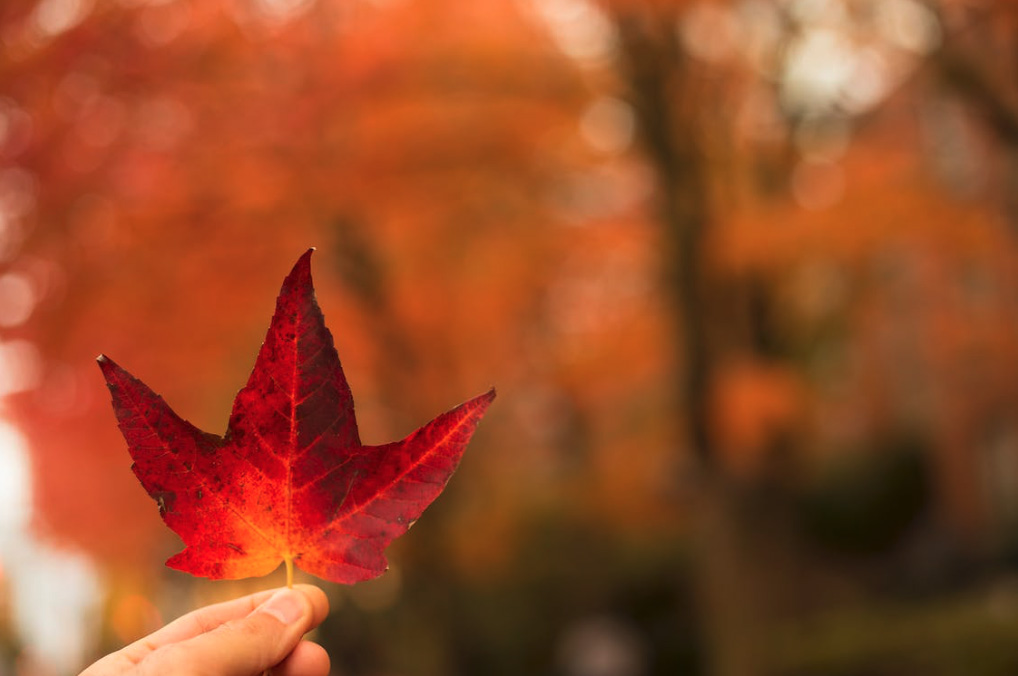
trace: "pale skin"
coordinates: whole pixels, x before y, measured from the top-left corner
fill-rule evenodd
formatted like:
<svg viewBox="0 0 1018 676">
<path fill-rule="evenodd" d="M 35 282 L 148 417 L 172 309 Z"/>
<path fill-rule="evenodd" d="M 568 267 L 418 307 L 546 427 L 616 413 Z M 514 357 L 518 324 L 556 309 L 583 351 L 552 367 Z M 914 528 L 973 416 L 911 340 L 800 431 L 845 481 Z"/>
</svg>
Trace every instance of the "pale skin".
<svg viewBox="0 0 1018 676">
<path fill-rule="evenodd" d="M 285 588 L 260 592 L 233 600 L 201 608 L 181 617 L 153 633 L 101 659 L 83 672 L 80 676 L 258 676 L 270 671 L 273 676 L 329 676 L 330 658 L 321 646 L 303 639 L 304 634 L 321 623 L 328 612 L 328 599 L 319 588 L 309 585 L 295 585 L 292 589 Z"/>
</svg>

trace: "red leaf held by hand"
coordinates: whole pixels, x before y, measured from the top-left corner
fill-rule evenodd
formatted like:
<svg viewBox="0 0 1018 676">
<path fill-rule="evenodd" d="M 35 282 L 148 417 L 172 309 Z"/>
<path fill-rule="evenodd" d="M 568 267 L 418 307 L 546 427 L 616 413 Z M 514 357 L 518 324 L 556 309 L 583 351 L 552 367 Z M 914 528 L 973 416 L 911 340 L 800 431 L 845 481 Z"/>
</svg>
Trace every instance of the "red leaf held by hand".
<svg viewBox="0 0 1018 676">
<path fill-rule="evenodd" d="M 114 410 L 134 461 L 133 470 L 145 489 L 157 502 L 164 522 L 183 539 L 186 549 L 169 559 L 166 565 L 198 576 L 233 579 L 265 575 L 285 560 L 316 576 L 345 584 L 375 578 L 387 569 L 384 550 L 392 540 L 405 532 L 442 490 L 456 468 L 475 427 L 495 395 L 493 389 L 434 419 L 401 441 L 377 446 L 360 444 L 351 395 L 333 342 L 315 298 L 310 272 L 311 249 L 301 257 L 283 283 L 274 315 L 247 385 L 237 395 L 224 437 L 201 431 L 175 414 L 162 398 L 104 355 L 98 361 L 112 394 Z"/>
</svg>

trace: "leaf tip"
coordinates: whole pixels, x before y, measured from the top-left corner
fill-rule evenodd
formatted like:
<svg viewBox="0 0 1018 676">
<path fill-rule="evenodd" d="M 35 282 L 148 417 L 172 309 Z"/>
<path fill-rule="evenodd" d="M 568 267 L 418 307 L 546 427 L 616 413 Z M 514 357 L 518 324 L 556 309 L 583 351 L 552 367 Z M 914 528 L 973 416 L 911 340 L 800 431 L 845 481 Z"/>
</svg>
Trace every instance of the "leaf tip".
<svg viewBox="0 0 1018 676">
<path fill-rule="evenodd" d="M 281 294 L 290 289 L 310 288 L 312 284 L 311 281 L 311 267 L 310 263 L 311 255 L 316 251 L 316 247 L 311 247 L 302 254 L 293 267 L 283 283 L 283 290 L 281 290 Z"/>
<path fill-rule="evenodd" d="M 114 361 L 104 354 L 100 354 L 96 359 L 97 363 L 104 375 L 107 375 L 117 368 L 117 365 Z"/>
<path fill-rule="evenodd" d="M 483 394 L 477 396 L 463 405 L 472 409 L 474 413 L 479 419 L 484 413 L 496 397 L 496 387 L 491 387 L 488 391 Z"/>
<path fill-rule="evenodd" d="M 125 370 L 113 360 L 104 354 L 100 354 L 97 360 L 98 365 L 108 386 L 113 388 L 116 383 L 121 383 L 125 381 L 133 380 L 133 376 Z"/>
</svg>

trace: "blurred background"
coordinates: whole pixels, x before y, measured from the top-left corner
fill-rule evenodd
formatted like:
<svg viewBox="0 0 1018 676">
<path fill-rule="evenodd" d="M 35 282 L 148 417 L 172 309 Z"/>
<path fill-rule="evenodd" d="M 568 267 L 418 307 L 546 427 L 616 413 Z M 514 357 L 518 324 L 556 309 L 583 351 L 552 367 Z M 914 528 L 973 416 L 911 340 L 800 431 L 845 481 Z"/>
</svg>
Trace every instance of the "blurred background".
<svg viewBox="0 0 1018 676">
<path fill-rule="evenodd" d="M 390 549 L 391 572 L 352 588 L 323 583 L 335 609 L 315 638 L 329 648 L 336 673 L 351 676 L 559 675 L 564 676 L 1018 674 L 1018 4 L 982 0 L 5 0 L 0 3 L 0 676 L 63 676 L 200 604 L 283 583 L 283 575 L 231 583 L 194 579 L 161 565 L 180 545 L 134 477 L 94 357 L 106 352 L 161 393 L 180 414 L 207 431 L 223 432 L 234 395 L 247 379 L 285 273 L 309 245 L 319 298 L 355 394 L 362 438 L 372 444 L 401 437 L 439 413 L 495 384 L 500 392 L 448 489 L 413 530 Z"/>
</svg>

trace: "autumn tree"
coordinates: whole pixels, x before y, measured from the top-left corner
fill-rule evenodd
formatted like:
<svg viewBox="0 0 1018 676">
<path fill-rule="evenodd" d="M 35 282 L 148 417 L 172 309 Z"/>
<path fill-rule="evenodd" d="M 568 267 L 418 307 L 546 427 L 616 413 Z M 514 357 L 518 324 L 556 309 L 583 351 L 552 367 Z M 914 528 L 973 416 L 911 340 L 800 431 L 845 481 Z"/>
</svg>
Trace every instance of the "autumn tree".
<svg viewBox="0 0 1018 676">
<path fill-rule="evenodd" d="M 0 209 L 0 338 L 12 413 L 32 443 L 38 520 L 44 531 L 77 544 L 119 570 L 148 569 L 174 550 L 158 533 L 158 516 L 133 481 L 92 360 L 110 352 L 201 428 L 216 429 L 251 367 L 280 274 L 311 244 L 320 248 L 316 285 L 352 385 L 365 442 L 406 434 L 434 412 L 495 383 L 502 393 L 445 504 L 457 504 L 398 553 L 422 579 L 407 581 L 420 605 L 418 673 L 474 672 L 496 662 L 509 674 L 533 668 L 532 654 L 550 655 L 553 633 L 590 599 L 540 618 L 519 604 L 548 602 L 513 590 L 567 567 L 570 579 L 540 588 L 575 599 L 615 574 L 569 560 L 569 526 L 584 523 L 604 542 L 655 543 L 673 592 L 684 584 L 680 567 L 659 551 L 692 530 L 709 669 L 719 674 L 758 673 L 766 668 L 767 549 L 753 501 L 776 484 L 784 490 L 848 447 L 877 447 L 889 431 L 911 426 L 933 431 L 943 494 L 962 531 L 978 488 L 961 452 L 990 418 L 1010 424 L 1006 369 L 956 369 L 960 356 L 981 353 L 1011 364 L 1015 337 L 999 312 L 1011 292 L 1012 243 L 999 236 L 995 211 L 942 188 L 960 165 L 957 154 L 929 152 L 932 133 L 912 113 L 942 100 L 930 72 L 955 86 L 994 138 L 1007 138 L 1010 89 L 969 74 L 1010 38 L 1008 24 L 980 20 L 968 35 L 951 23 L 971 10 L 946 1 L 934 12 L 918 1 L 797 3 L 646 0 L 457 3 L 293 2 L 24 2 L 0 7 Z M 333 631 L 346 650 L 371 652 L 374 624 Z M 1006 173 L 992 144 L 978 145 L 993 159 L 995 197 L 1004 202 Z M 989 58 L 990 81 L 1008 81 L 1007 65 Z M 490 597 L 506 603 L 498 619 L 477 608 Z M 485 660 L 481 637 L 504 654 Z"/>
</svg>

